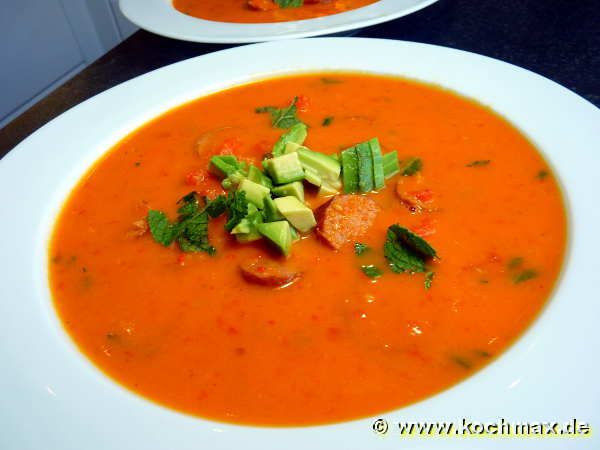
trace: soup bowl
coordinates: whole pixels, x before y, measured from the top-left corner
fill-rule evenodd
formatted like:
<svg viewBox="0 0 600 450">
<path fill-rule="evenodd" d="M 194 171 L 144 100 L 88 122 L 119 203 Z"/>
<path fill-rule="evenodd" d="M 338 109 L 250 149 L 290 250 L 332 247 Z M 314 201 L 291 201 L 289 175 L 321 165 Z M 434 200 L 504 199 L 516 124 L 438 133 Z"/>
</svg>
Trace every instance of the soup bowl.
<svg viewBox="0 0 600 450">
<path fill-rule="evenodd" d="M 72 448 L 236 448 L 394 448 L 505 448 L 504 439 L 457 439 L 476 435 L 480 424 L 504 422 L 568 422 L 574 420 L 592 426 L 600 422 L 600 390 L 595 382 L 600 374 L 600 366 L 593 353 L 600 341 L 600 332 L 595 321 L 600 312 L 595 274 L 600 211 L 592 205 L 600 185 L 595 174 L 600 139 L 600 112 L 593 105 L 550 80 L 508 64 L 470 53 L 417 43 L 364 39 L 327 38 L 301 41 L 274 42 L 222 51 L 165 67 L 115 87 L 71 109 L 30 136 L 0 161 L 0 194 L 4 221 L 0 224 L 3 265 L 0 287 L 0 306 L 4 338 L 0 343 L 3 371 L 0 378 L 4 393 L 0 445 L 3 449 Z M 66 197 L 92 164 L 125 136 L 166 111 L 191 100 L 236 85 L 279 75 L 332 70 L 394 75 L 436 84 L 483 103 L 509 120 L 536 145 L 556 173 L 566 201 L 569 228 L 568 247 L 562 275 L 548 304 L 526 332 L 501 356 L 479 372 L 446 391 L 406 407 L 369 418 L 328 425 L 297 427 L 264 427 L 227 424 L 186 415 L 157 405 L 127 390 L 109 379 L 83 356 L 66 333 L 52 305 L 47 266 L 48 245 L 54 223 Z M 398 423 L 452 421 L 459 430 L 448 437 L 402 436 Z M 597 444 L 597 437 L 581 430 L 581 436 L 564 435 L 572 439 L 548 439 L 544 445 L 548 448 L 590 448 Z M 510 439 L 511 448 L 536 447 L 538 440 Z M 248 61 L 243 65 L 230 64 L 237 60 Z"/>
</svg>

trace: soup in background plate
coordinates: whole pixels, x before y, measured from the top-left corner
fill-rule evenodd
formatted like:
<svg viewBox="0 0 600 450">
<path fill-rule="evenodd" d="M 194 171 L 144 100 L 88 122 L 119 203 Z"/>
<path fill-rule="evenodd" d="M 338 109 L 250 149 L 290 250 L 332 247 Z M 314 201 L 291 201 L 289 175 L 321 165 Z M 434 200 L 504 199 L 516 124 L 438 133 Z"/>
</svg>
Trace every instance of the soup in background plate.
<svg viewBox="0 0 600 450">
<path fill-rule="evenodd" d="M 280 22 L 310 19 L 344 12 L 359 8 L 376 2 L 377 0 L 252 0 L 231 0 L 227 1 L 217 0 L 173 0 L 173 6 L 179 11 L 185 14 L 202 19 L 223 22 L 246 23 L 265 23 Z"/>
<path fill-rule="evenodd" d="M 55 307 L 68 333 L 86 356 L 112 379 L 150 400 L 186 413 L 227 422 L 266 425 L 306 425 L 349 420 L 401 407 L 435 394 L 468 377 L 502 353 L 531 323 L 546 303 L 559 274 L 565 250 L 566 220 L 562 196 L 550 168 L 535 147 L 515 127 L 486 107 L 442 88 L 405 79 L 356 73 L 312 73 L 257 81 L 207 96 L 162 114 L 121 141 L 93 166 L 72 191 L 57 220 L 49 248 L 50 283 Z"/>
</svg>

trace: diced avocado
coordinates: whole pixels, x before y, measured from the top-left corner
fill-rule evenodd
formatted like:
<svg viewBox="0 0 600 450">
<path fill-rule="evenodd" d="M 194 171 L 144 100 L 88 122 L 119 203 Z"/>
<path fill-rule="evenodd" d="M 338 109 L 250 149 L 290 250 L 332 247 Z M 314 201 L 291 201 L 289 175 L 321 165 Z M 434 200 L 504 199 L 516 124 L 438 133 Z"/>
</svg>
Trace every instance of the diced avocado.
<svg viewBox="0 0 600 450">
<path fill-rule="evenodd" d="M 290 142 L 302 145 L 307 136 L 307 126 L 301 122 L 294 125 L 285 133 L 281 136 L 274 146 L 272 152 L 273 156 L 275 157 L 283 155 L 286 148 L 286 144 Z"/>
<path fill-rule="evenodd" d="M 396 151 L 393 151 L 383 155 L 382 160 L 384 172 L 384 177 L 386 180 L 394 176 L 400 172 L 399 162 Z"/>
<path fill-rule="evenodd" d="M 240 183 L 238 187 L 238 191 L 244 191 L 246 194 L 246 199 L 253 204 L 262 209 L 264 205 L 264 199 L 270 195 L 270 190 L 263 186 L 248 179 L 243 179 Z"/>
<path fill-rule="evenodd" d="M 284 154 L 286 154 L 296 152 L 300 149 L 308 149 L 308 148 L 300 144 L 293 142 L 288 142 L 285 147 Z"/>
<path fill-rule="evenodd" d="M 219 177 L 224 178 L 232 174 L 237 171 L 239 167 L 236 158 L 232 156 L 228 155 L 217 155 L 212 157 L 210 161 L 209 168 L 210 172 L 214 174 Z"/>
<path fill-rule="evenodd" d="M 314 185 L 318 187 L 322 185 L 322 179 L 320 175 L 314 170 L 309 168 L 305 168 L 305 180 L 309 183 Z"/>
<path fill-rule="evenodd" d="M 279 186 L 272 189 L 273 195 L 277 197 L 294 196 L 303 202 L 304 200 L 304 187 L 301 181 L 294 182 Z"/>
<path fill-rule="evenodd" d="M 253 165 L 250 165 L 248 169 L 248 179 L 254 182 L 266 187 L 270 189 L 273 185 L 271 180 L 261 170 L 257 168 Z"/>
<path fill-rule="evenodd" d="M 276 184 L 285 184 L 304 179 L 304 172 L 297 153 L 290 153 L 270 159 L 266 161 L 266 167 L 267 171 L 275 183 Z"/>
<path fill-rule="evenodd" d="M 246 175 L 239 169 L 227 176 L 226 178 L 222 180 L 221 184 L 223 188 L 227 190 L 231 190 L 238 186 L 241 181 L 246 178 Z"/>
<path fill-rule="evenodd" d="M 285 219 L 284 218 L 279 211 L 273 199 L 268 195 L 264 200 L 264 218 L 265 222 L 273 222 Z"/>
<path fill-rule="evenodd" d="M 291 246 L 292 238 L 290 225 L 288 221 L 283 220 L 269 223 L 264 223 L 257 226 L 259 233 L 281 250 L 284 255 L 288 256 Z"/>
<path fill-rule="evenodd" d="M 290 227 L 291 235 L 292 242 L 295 242 L 300 240 L 300 236 L 294 227 Z"/>
<path fill-rule="evenodd" d="M 342 172 L 342 177 L 345 193 L 352 193 L 357 192 L 359 188 L 358 157 L 356 147 L 352 147 L 341 152 Z"/>
<path fill-rule="evenodd" d="M 330 181 L 332 186 L 337 183 L 340 177 L 341 165 L 337 159 L 321 153 L 313 151 L 304 146 L 293 143 L 288 143 L 286 147 L 285 153 L 297 153 L 305 173 L 305 177 L 306 181 L 318 187 L 325 182 Z M 341 186 L 341 182 L 338 184 Z"/>
<path fill-rule="evenodd" d="M 289 196 L 285 197 L 277 198 L 274 200 L 280 213 L 297 229 L 302 232 L 308 232 L 317 224 L 312 210 L 294 196 Z"/>
<path fill-rule="evenodd" d="M 253 230 L 252 232 L 245 234 L 237 234 L 235 235 L 236 239 L 238 242 L 243 244 L 256 241 L 262 239 L 263 237 L 257 230 Z"/>
<path fill-rule="evenodd" d="M 262 239 L 262 235 L 257 231 L 259 230 L 255 228 L 248 233 L 241 234 L 237 234 L 235 235 L 238 242 L 242 243 L 246 243 L 256 241 Z"/>
<path fill-rule="evenodd" d="M 377 190 L 382 189 L 385 185 L 383 165 L 381 149 L 378 139 L 376 138 L 369 141 L 373 166 L 373 181 L 374 189 Z"/>
<path fill-rule="evenodd" d="M 250 232 L 251 230 L 251 223 L 245 218 L 244 218 L 231 230 L 231 234 L 237 235 L 238 234 L 245 234 Z"/>
<path fill-rule="evenodd" d="M 356 147 L 358 157 L 359 169 L 359 186 L 360 192 L 365 193 L 369 192 L 373 190 L 373 164 L 371 154 L 370 145 L 367 143 L 359 143 Z"/>
<path fill-rule="evenodd" d="M 334 195 L 338 193 L 338 189 L 328 183 L 323 183 L 320 187 L 318 194 L 320 196 L 327 196 Z"/>
<path fill-rule="evenodd" d="M 235 235 L 238 241 L 243 243 L 257 240 L 262 238 L 257 229 L 259 224 L 263 223 L 263 215 L 254 204 L 250 203 L 248 205 L 248 214 L 231 230 L 231 234 Z"/>
<path fill-rule="evenodd" d="M 300 161 L 303 167 L 312 169 L 318 173 L 323 180 L 336 180 L 340 177 L 341 167 L 340 163 L 327 155 L 317 152 L 302 148 L 297 150 Z"/>
</svg>

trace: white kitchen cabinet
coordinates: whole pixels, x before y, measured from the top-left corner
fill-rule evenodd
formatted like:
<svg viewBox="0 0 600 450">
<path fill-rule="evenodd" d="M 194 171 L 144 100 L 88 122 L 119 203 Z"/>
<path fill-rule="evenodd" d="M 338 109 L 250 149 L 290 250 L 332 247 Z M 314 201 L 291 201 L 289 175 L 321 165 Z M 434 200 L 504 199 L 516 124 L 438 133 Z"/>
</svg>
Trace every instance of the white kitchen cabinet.
<svg viewBox="0 0 600 450">
<path fill-rule="evenodd" d="M 4 125 L 134 32 L 136 28 L 121 15 L 117 5 L 117 0 L 0 0 L 0 127 Z"/>
</svg>

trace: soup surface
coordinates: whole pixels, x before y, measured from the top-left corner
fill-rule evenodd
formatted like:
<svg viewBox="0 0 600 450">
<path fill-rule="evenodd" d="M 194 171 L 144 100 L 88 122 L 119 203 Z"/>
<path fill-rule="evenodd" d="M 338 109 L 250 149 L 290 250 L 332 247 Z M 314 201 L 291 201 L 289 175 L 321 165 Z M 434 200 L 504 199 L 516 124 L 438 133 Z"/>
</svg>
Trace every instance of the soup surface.
<svg viewBox="0 0 600 450">
<path fill-rule="evenodd" d="M 499 355 L 523 332 L 542 309 L 558 277 L 565 247 L 566 221 L 562 198 L 556 181 L 543 158 L 519 131 L 486 107 L 442 89 L 405 79 L 350 73 L 301 74 L 259 81 L 204 97 L 168 112 L 137 130 L 109 151 L 80 181 L 60 212 L 49 248 L 49 275 L 55 306 L 66 329 L 83 353 L 115 381 L 156 402 L 191 414 L 228 422 L 276 425 L 316 424 L 352 419 L 400 407 L 440 392 L 470 375 Z M 388 179 L 380 191 L 337 197 L 368 200 L 373 213 L 358 235 L 334 249 L 317 232 L 303 232 L 286 259 L 264 240 L 240 244 L 224 229 L 225 215 L 209 221 L 209 238 L 217 253 L 184 253 L 179 244 L 159 245 L 147 229 L 148 209 L 164 211 L 169 218 L 176 217 L 176 201 L 193 190 L 211 198 L 223 193 L 220 179 L 207 171 L 212 155 L 231 155 L 257 166 L 286 129 L 275 128 L 269 114 L 254 111 L 265 105 L 284 107 L 297 95 L 297 117 L 309 126 L 304 146 L 329 155 L 377 136 L 384 154 L 396 149 L 402 162 L 422 162 Z M 427 273 L 393 273 L 383 251 L 388 226 L 398 224 L 424 238 L 437 252 L 438 257 L 427 261 Z M 239 269 L 259 257 L 276 267 L 280 265 L 296 274 L 280 286 L 268 286 Z M 314 209 L 328 200 L 305 183 L 306 202 Z M 354 215 L 366 212 L 350 208 L 342 210 L 341 226 Z"/>
<path fill-rule="evenodd" d="M 203 19 L 224 22 L 247 23 L 264 23 L 303 20 L 335 14 L 362 7 L 377 1 L 378 0 L 305 0 L 301 6 L 293 7 L 294 2 L 287 0 L 291 7 L 280 7 L 286 4 L 286 0 L 174 0 L 173 5 L 176 9 L 185 14 Z"/>
</svg>

